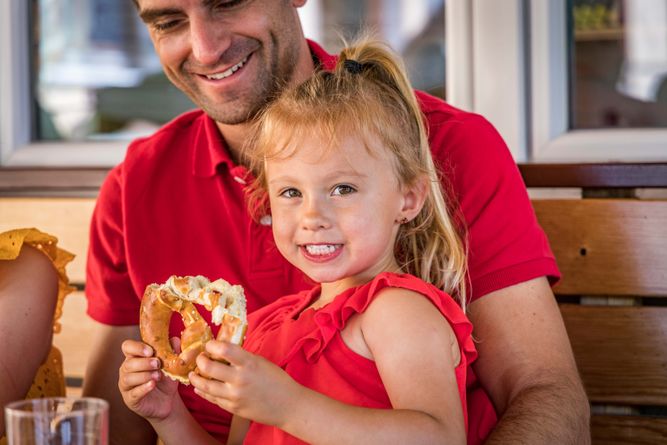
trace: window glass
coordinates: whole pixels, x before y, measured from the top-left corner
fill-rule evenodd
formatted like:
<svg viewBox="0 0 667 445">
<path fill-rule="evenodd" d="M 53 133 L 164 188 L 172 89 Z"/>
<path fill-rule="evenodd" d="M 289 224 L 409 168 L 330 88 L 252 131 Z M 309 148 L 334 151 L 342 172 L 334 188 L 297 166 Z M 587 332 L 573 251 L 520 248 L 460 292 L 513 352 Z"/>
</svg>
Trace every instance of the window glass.
<svg viewBox="0 0 667 445">
<path fill-rule="evenodd" d="M 32 17 L 35 54 L 33 61 L 34 124 L 34 139 L 39 141 L 52 140 L 68 141 L 129 139 L 152 132 L 159 126 L 194 105 L 167 80 L 162 71 L 143 23 L 138 18 L 131 0 L 32 0 L 34 4 Z M 444 0 L 310 0 L 300 12 L 306 35 L 322 44 L 329 51 L 339 50 L 341 41 L 340 36 L 351 37 L 362 27 L 372 28 L 404 56 L 415 86 L 444 98 Z"/>
<path fill-rule="evenodd" d="M 158 125 L 193 106 L 187 98 L 171 85 L 163 74 L 144 25 L 138 18 L 133 3 L 129 0 L 37 0 L 36 12 L 33 16 L 38 52 L 34 85 L 36 130 L 38 140 L 79 140 L 129 138 L 152 131 Z"/>
<path fill-rule="evenodd" d="M 569 5 L 572 20 L 571 35 L 571 98 L 570 127 L 576 129 L 613 128 L 667 128 L 667 0 L 570 0 Z"/>
<path fill-rule="evenodd" d="M 445 94 L 445 0 L 321 0 L 307 2 L 316 12 L 315 16 L 320 18 L 310 22 L 317 23 L 317 27 L 305 25 L 306 35 L 321 43 L 328 51 L 337 52 L 342 47 L 342 38 L 350 39 L 363 30 L 374 32 L 377 36 L 386 41 L 402 56 L 414 87 L 444 98 Z"/>
</svg>

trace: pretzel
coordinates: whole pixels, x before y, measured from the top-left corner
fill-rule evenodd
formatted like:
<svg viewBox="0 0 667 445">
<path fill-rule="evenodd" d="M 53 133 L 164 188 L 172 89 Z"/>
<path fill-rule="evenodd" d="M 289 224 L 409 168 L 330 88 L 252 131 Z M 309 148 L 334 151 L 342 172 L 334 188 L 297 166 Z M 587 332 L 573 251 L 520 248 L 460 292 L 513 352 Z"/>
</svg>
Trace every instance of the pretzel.
<svg viewBox="0 0 667 445">
<path fill-rule="evenodd" d="M 204 344 L 213 338 L 211 329 L 205 319 L 201 316 L 193 303 L 200 304 L 210 311 L 213 323 L 220 326 L 216 339 L 242 345 L 247 325 L 246 314 L 246 303 L 242 287 L 238 285 L 232 285 L 221 279 L 211 282 L 203 276 L 171 276 L 163 285 L 151 284 L 147 286 L 141 302 L 140 325 L 141 338 L 147 344 L 151 346 L 162 363 L 162 372 L 167 376 L 189 386 L 188 373 L 196 368 L 195 358 L 204 350 Z M 169 328 L 172 312 L 177 312 L 181 315 L 185 328 L 181 335 L 181 353 L 176 355 L 169 341 Z"/>
</svg>

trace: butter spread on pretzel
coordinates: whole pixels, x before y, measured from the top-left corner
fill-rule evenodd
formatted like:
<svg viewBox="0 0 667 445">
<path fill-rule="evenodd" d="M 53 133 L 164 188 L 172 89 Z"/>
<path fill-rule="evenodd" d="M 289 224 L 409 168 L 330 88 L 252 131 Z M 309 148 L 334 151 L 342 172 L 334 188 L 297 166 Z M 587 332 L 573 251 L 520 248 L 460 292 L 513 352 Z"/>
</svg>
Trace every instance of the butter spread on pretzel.
<svg viewBox="0 0 667 445">
<path fill-rule="evenodd" d="M 147 286 L 142 299 L 140 318 L 140 329 L 142 340 L 154 349 L 156 356 L 162 361 L 162 372 L 169 377 L 187 385 L 189 384 L 188 373 L 196 368 L 195 360 L 198 354 L 204 350 L 204 344 L 213 338 L 211 328 L 198 311 L 194 304 L 203 305 L 211 314 L 212 322 L 220 327 L 216 339 L 242 345 L 247 325 L 246 312 L 246 302 L 242 286 L 233 285 L 221 279 L 211 282 L 203 276 L 171 276 L 163 285 L 153 284 Z M 177 312 L 181 315 L 185 328 L 181 335 L 181 353 L 176 355 L 169 341 L 169 324 L 173 312 Z"/>
</svg>

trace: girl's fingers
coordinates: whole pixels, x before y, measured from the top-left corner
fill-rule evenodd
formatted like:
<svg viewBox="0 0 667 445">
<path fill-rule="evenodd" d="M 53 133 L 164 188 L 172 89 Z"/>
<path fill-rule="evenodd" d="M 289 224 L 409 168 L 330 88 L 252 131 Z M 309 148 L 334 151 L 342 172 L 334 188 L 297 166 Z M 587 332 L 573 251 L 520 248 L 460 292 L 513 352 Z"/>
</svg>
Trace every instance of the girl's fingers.
<svg viewBox="0 0 667 445">
<path fill-rule="evenodd" d="M 181 349 L 180 344 L 181 346 L 181 341 L 180 337 L 171 337 L 170 340 L 170 344 L 172 348 L 176 354 L 180 354 L 181 353 Z"/>
<path fill-rule="evenodd" d="M 125 373 L 133 373 L 160 369 L 160 363 L 159 359 L 155 358 L 128 358 L 123 362 L 122 366 L 121 371 Z"/>
<path fill-rule="evenodd" d="M 157 382 L 160 378 L 160 371 L 150 371 L 146 372 L 132 373 L 125 374 L 121 374 L 119 381 L 119 388 L 123 391 L 129 391 L 131 392 L 147 383 L 152 382 Z"/>
<path fill-rule="evenodd" d="M 126 340 L 121 344 L 121 349 L 123 353 L 126 357 L 149 357 L 153 356 L 153 349 L 149 346 L 142 342 L 134 340 Z"/>
<path fill-rule="evenodd" d="M 223 398 L 216 397 L 211 395 L 196 388 L 194 388 L 194 392 L 201 397 L 206 400 L 221 407 L 221 408 L 226 409 L 226 400 Z"/>
<path fill-rule="evenodd" d="M 142 399 L 156 387 L 156 382 L 153 380 L 149 380 L 141 385 L 134 388 L 128 391 L 128 397 L 131 402 L 136 402 Z"/>
<path fill-rule="evenodd" d="M 222 381 L 206 378 L 192 371 L 189 375 L 190 381 L 194 388 L 213 397 L 227 398 L 229 390 L 227 385 Z"/>
<path fill-rule="evenodd" d="M 204 353 L 202 353 L 197 356 L 196 361 L 198 371 L 201 376 L 225 382 L 233 378 L 234 371 L 233 367 L 228 364 L 209 357 Z"/>
<path fill-rule="evenodd" d="M 238 366 L 242 365 L 248 353 L 239 346 L 228 342 L 212 340 L 205 344 L 205 349 L 209 356 L 214 359 L 220 361 L 225 361 Z"/>
</svg>

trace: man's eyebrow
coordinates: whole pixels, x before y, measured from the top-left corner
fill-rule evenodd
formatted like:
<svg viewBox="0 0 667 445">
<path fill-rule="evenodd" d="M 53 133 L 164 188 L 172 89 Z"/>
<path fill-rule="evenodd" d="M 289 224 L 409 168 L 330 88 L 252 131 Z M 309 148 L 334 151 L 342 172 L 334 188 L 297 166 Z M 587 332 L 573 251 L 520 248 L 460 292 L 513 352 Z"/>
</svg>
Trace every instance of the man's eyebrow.
<svg viewBox="0 0 667 445">
<path fill-rule="evenodd" d="M 176 8 L 164 8 L 160 9 L 149 9 L 141 10 L 139 14 L 140 17 L 144 23 L 149 23 L 160 17 L 167 15 L 172 15 L 177 14 L 181 12 L 181 10 Z"/>
<path fill-rule="evenodd" d="M 221 1 L 219 0 L 205 0 L 202 2 L 205 7 L 210 8 L 210 7 L 215 5 Z"/>
</svg>

